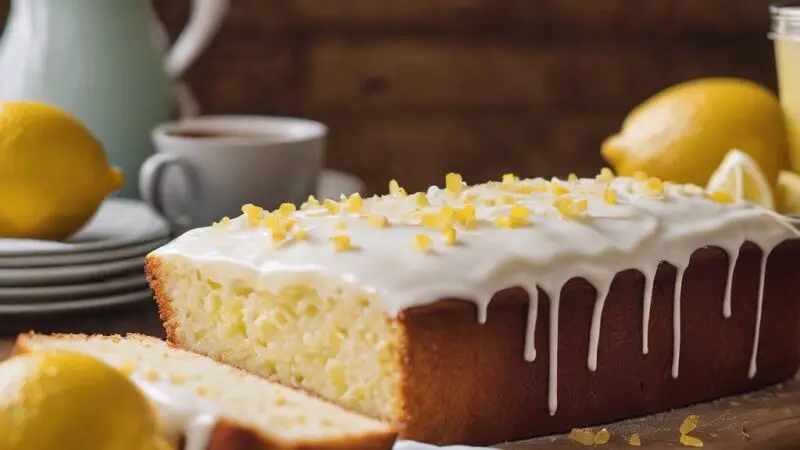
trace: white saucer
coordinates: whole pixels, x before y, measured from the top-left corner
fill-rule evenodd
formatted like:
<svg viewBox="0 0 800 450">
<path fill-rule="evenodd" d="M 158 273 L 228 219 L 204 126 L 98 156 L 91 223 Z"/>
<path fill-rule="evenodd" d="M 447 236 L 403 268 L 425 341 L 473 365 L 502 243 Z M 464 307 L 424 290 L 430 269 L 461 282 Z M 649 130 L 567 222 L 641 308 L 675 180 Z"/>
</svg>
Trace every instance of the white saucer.
<svg viewBox="0 0 800 450">
<path fill-rule="evenodd" d="M 0 258 L 0 271 L 4 268 L 18 268 L 49 267 L 112 261 L 131 258 L 145 255 L 170 241 L 165 238 L 153 241 L 111 249 L 74 253 L 50 254 L 7 257 Z"/>
<path fill-rule="evenodd" d="M 109 198 L 102 204 L 94 218 L 80 231 L 64 242 L 23 239 L 0 238 L 0 258 L 80 253 L 114 249 L 146 243 L 167 238 L 170 230 L 167 222 L 143 202 L 131 199 Z"/>
<path fill-rule="evenodd" d="M 59 301 L 77 300 L 106 295 L 125 293 L 130 291 L 137 290 L 147 287 L 146 277 L 142 274 L 132 274 L 95 282 L 67 285 L 20 287 L 0 287 L 0 304 L 24 304 Z"/>
<path fill-rule="evenodd" d="M 109 262 L 103 262 L 80 265 L 73 265 L 53 267 L 29 268 L 0 268 L 0 286 L 11 287 L 37 286 L 67 284 L 110 278 L 116 275 L 137 270 L 142 272 L 144 265 L 144 255 L 132 258 Z"/>
<path fill-rule="evenodd" d="M 152 293 L 149 288 L 128 293 L 88 299 L 65 302 L 38 303 L 11 305 L 6 305 L 0 304 L 0 315 L 29 315 L 46 314 L 63 313 L 85 311 L 124 305 L 145 301 L 152 301 Z"/>
</svg>

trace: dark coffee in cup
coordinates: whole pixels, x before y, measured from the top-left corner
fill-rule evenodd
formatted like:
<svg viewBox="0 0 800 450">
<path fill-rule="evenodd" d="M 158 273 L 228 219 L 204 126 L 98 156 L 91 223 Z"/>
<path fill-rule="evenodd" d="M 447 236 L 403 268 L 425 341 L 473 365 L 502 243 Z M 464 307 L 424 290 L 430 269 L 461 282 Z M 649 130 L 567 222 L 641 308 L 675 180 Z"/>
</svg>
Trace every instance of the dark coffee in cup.
<svg viewBox="0 0 800 450">
<path fill-rule="evenodd" d="M 175 129 L 167 131 L 168 135 L 177 137 L 193 139 L 242 139 L 279 140 L 280 136 L 273 133 L 264 133 L 252 131 L 234 130 L 224 130 L 202 129 Z"/>
</svg>

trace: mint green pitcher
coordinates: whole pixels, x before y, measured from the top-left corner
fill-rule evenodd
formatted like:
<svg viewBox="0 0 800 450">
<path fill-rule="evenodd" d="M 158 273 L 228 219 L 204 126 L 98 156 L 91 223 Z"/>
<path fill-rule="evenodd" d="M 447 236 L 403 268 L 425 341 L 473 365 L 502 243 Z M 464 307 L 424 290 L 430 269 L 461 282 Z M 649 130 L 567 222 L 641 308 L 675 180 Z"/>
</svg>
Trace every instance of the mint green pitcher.
<svg viewBox="0 0 800 450">
<path fill-rule="evenodd" d="M 153 151 L 150 132 L 159 123 L 173 119 L 180 114 L 177 98 L 178 79 L 202 51 L 217 31 L 228 6 L 228 0 L 192 0 L 192 13 L 187 25 L 170 52 L 166 55 L 163 30 L 149 0 L 12 0 L 10 12 L 0 43 L 0 100 L 31 100 L 47 102 L 65 109 L 83 121 L 102 142 L 111 162 L 124 170 L 126 181 L 120 195 L 128 197 L 138 197 L 138 172 L 143 162 Z"/>
</svg>

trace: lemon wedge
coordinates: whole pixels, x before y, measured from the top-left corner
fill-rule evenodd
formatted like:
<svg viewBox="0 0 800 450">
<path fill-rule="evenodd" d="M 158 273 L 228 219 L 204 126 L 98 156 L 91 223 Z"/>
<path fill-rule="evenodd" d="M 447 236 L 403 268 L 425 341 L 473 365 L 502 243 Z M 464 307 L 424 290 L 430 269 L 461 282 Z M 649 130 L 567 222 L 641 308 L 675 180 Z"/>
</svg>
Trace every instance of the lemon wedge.
<svg viewBox="0 0 800 450">
<path fill-rule="evenodd" d="M 770 209 L 775 209 L 775 203 L 773 193 L 769 183 L 764 173 L 756 162 L 747 154 L 740 150 L 734 149 L 728 152 L 720 165 L 712 175 L 707 186 L 707 190 L 713 192 L 722 192 L 727 194 L 737 201 L 748 201 Z"/>
<path fill-rule="evenodd" d="M 794 215 L 800 214 L 800 174 L 788 171 L 781 171 L 779 175 L 776 194 L 779 212 L 783 214 Z"/>
</svg>

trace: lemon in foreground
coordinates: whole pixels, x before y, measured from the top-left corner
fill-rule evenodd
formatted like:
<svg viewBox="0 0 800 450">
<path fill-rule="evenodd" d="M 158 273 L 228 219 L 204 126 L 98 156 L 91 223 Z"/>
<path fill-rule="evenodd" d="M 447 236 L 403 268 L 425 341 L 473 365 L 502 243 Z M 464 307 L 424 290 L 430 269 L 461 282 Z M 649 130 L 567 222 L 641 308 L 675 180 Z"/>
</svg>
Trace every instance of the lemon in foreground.
<svg viewBox="0 0 800 450">
<path fill-rule="evenodd" d="M 778 178 L 778 183 L 776 191 L 776 195 L 778 207 L 778 211 L 783 214 L 794 215 L 800 214 L 800 174 L 789 171 L 781 171 Z"/>
<path fill-rule="evenodd" d="M 618 175 L 629 176 L 638 170 L 671 182 L 705 185 L 730 149 L 737 148 L 750 156 L 762 170 L 770 186 L 775 186 L 779 171 L 789 166 L 787 130 L 780 104 L 775 95 L 767 89 L 749 81 L 731 78 L 707 78 L 678 84 L 655 95 L 633 110 L 624 121 L 620 132 L 606 139 L 602 146 L 602 154 Z"/>
<path fill-rule="evenodd" d="M 775 210 L 775 203 L 773 193 L 765 175 L 755 160 L 742 151 L 734 149 L 728 152 L 720 165 L 712 175 L 707 186 L 707 191 L 727 193 L 731 198 L 740 201 L 748 201 Z"/>
<path fill-rule="evenodd" d="M 0 191 L 2 198 L 0 205 L 0 236 L 9 237 L 60 240 L 68 237 L 88 222 L 108 195 L 122 186 L 123 178 L 119 170 L 109 166 L 102 146 L 83 124 L 67 113 L 51 105 L 29 102 L 8 102 L 0 105 Z"/>
<path fill-rule="evenodd" d="M 12 358 L 0 364 L 0 448 L 4 450 L 86 450 L 166 450 L 170 448 L 159 432 L 156 414 L 149 401 L 124 374 L 89 356 L 67 351 L 49 351 L 26 354 Z"/>
</svg>

